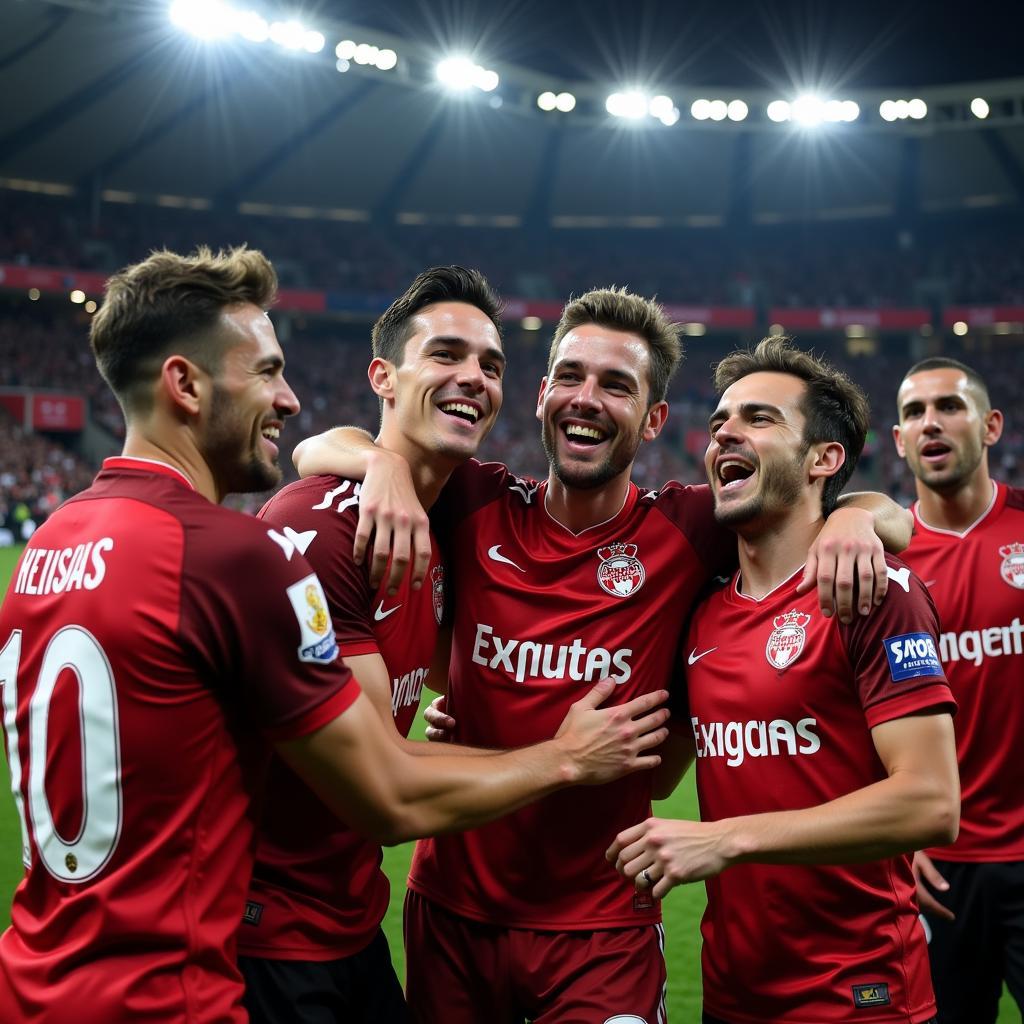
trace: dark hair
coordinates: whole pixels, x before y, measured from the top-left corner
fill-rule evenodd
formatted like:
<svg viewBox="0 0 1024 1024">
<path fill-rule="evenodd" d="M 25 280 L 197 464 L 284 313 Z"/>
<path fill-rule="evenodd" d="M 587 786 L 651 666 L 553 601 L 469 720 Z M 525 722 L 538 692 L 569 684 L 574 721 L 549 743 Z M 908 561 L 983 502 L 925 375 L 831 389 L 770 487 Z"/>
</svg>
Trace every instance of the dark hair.
<svg viewBox="0 0 1024 1024">
<path fill-rule="evenodd" d="M 500 337 L 502 332 L 501 316 L 503 304 L 484 276 L 479 271 L 456 265 L 433 267 L 419 274 L 402 295 L 397 298 L 373 326 L 371 334 L 373 355 L 399 365 L 403 362 L 405 346 L 414 331 L 412 320 L 424 307 L 441 302 L 458 302 L 474 306 L 486 315 L 494 325 Z"/>
<path fill-rule="evenodd" d="M 548 373 L 553 366 L 559 344 L 566 334 L 577 328 L 591 323 L 614 330 L 638 335 L 646 341 L 650 352 L 649 404 L 664 401 L 670 379 L 682 361 L 683 354 L 678 325 L 671 322 L 660 305 L 655 302 L 632 293 L 625 288 L 612 287 L 592 290 L 569 301 L 556 328 L 549 352 Z"/>
<path fill-rule="evenodd" d="M 210 372 L 216 371 L 222 353 L 211 345 L 210 333 L 224 307 L 249 302 L 265 310 L 276 299 L 277 279 L 273 266 L 263 254 L 243 246 L 215 253 L 203 246 L 187 257 L 167 250 L 153 252 L 145 261 L 124 268 L 108 280 L 103 304 L 92 320 L 89 339 L 100 371 L 126 412 L 148 410 L 149 385 L 162 362 L 175 346 Z"/>
<path fill-rule="evenodd" d="M 739 379 L 758 372 L 772 372 L 792 375 L 805 382 L 806 389 L 799 408 L 805 418 L 803 437 L 805 451 L 811 445 L 823 442 L 838 442 L 843 446 L 846 457 L 838 472 L 825 481 L 822 498 L 823 512 L 826 516 L 831 513 L 841 492 L 853 473 L 863 448 L 870 423 L 870 408 L 864 392 L 846 375 L 812 354 L 793 347 L 790 337 L 778 336 L 763 339 L 755 348 L 735 351 L 718 363 L 714 372 L 714 385 L 719 395 Z"/>
<path fill-rule="evenodd" d="M 918 373 L 930 370 L 951 369 L 961 372 L 966 376 L 970 385 L 974 387 L 982 401 L 982 407 L 980 411 L 987 412 L 991 407 L 991 401 L 986 383 L 978 371 L 955 359 L 941 356 L 926 358 L 913 365 L 905 374 L 903 380 Z"/>
</svg>

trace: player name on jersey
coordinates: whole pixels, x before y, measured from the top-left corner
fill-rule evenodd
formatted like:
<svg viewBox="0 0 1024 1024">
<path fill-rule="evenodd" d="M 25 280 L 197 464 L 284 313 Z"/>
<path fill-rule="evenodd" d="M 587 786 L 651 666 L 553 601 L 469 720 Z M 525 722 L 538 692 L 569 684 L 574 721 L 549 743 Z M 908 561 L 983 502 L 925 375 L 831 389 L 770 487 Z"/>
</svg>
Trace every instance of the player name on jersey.
<svg viewBox="0 0 1024 1024">
<path fill-rule="evenodd" d="M 113 551 L 114 541 L 109 536 L 59 549 L 33 548 L 26 552 L 18 572 L 15 585 L 15 593 L 27 595 L 41 595 L 58 594 L 73 590 L 93 590 L 100 586 L 106 573 L 104 554 Z"/>
</svg>

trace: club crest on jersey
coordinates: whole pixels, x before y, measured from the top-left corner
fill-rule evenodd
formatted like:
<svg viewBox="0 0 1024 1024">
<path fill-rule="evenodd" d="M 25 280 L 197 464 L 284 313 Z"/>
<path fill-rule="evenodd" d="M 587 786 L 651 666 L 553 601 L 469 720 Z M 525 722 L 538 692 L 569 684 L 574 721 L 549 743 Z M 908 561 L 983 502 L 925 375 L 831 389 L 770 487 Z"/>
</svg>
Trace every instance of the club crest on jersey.
<svg viewBox="0 0 1024 1024">
<path fill-rule="evenodd" d="M 787 668 L 803 651 L 806 640 L 806 627 L 812 619 L 810 615 L 794 609 L 774 618 L 773 623 L 774 627 L 768 639 L 765 650 L 766 658 L 770 665 L 780 670 Z"/>
<path fill-rule="evenodd" d="M 436 621 L 440 625 L 443 616 L 444 608 L 444 568 L 440 565 L 436 565 L 431 571 L 431 592 L 433 608 Z"/>
<path fill-rule="evenodd" d="M 596 553 L 600 561 L 597 571 L 597 578 L 602 589 L 612 596 L 623 598 L 627 597 L 639 590 L 645 581 L 646 573 L 643 565 L 636 556 L 638 545 L 616 542 L 598 549 Z"/>
<path fill-rule="evenodd" d="M 1024 589 L 1024 543 L 1015 542 L 1000 547 L 999 554 L 1004 557 L 1001 566 L 1001 575 L 1006 583 L 1018 589 Z"/>
<path fill-rule="evenodd" d="M 300 644 L 297 652 L 300 660 L 307 662 L 333 662 L 337 656 L 338 650 L 335 635 L 327 608 L 327 601 L 321 585 L 315 574 L 311 574 L 288 587 L 286 592 L 300 628 Z"/>
</svg>

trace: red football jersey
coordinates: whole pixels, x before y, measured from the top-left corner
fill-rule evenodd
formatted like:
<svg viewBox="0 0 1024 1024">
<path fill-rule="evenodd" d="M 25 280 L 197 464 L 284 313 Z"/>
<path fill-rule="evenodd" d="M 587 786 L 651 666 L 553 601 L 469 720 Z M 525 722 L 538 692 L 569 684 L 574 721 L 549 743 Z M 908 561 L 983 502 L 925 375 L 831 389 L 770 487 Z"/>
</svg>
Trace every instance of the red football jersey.
<svg viewBox="0 0 1024 1024">
<path fill-rule="evenodd" d="M 735 563 L 735 538 L 714 523 L 709 489 L 668 484 L 661 492 L 644 492 L 631 485 L 622 510 L 606 522 L 575 535 L 550 517 L 544 505 L 546 485 L 516 478 L 501 466 L 471 462 L 459 469 L 445 490 L 433 516 L 448 564 L 454 598 L 454 631 L 448 706 L 457 723 L 457 742 L 489 748 L 512 748 L 552 738 L 572 703 L 586 694 L 601 677 L 613 676 L 619 687 L 608 702 L 621 702 L 670 684 L 684 621 L 697 593 L 716 569 Z M 648 925 L 659 920 L 660 908 L 617 874 L 603 855 L 617 833 L 650 814 L 651 774 L 642 771 L 602 787 L 577 787 L 561 791 L 479 829 L 419 842 L 409 882 L 413 890 L 463 916 L 504 926 L 558 931 Z"/>
<path fill-rule="evenodd" d="M 1015 745 L 1024 734 L 1024 624 L 1024 491 L 1000 484 L 994 486 L 993 501 L 986 513 L 962 534 L 934 528 L 925 523 L 915 502 L 916 533 L 903 557 L 927 585 L 938 609 L 940 622 L 940 656 L 959 708 L 955 723 L 962 788 L 960 834 L 954 845 L 930 852 L 941 858 L 959 861 L 1018 861 L 1024 859 L 1024 760 Z"/>
<path fill-rule="evenodd" d="M 819 613 L 816 592 L 796 596 L 799 573 L 758 602 L 737 592 L 737 577 L 702 603 L 694 614 L 685 648 L 689 707 L 697 755 L 697 783 L 702 819 L 707 820 L 816 806 L 887 777 L 872 743 L 870 730 L 881 723 L 926 709 L 952 711 L 953 704 L 936 652 L 937 615 L 925 589 L 908 568 L 889 556 L 890 588 L 882 607 L 846 626 Z M 924 933 L 918 920 L 909 854 L 881 861 L 839 866 L 740 864 L 707 881 L 708 905 L 702 923 L 704 1001 L 708 1014 L 735 1023 L 847 1021 L 918 1023 L 935 1014 Z"/>
<path fill-rule="evenodd" d="M 281 760 L 275 757 L 269 778 L 263 818 L 260 824 L 255 867 L 239 943 L 241 954 L 279 959 L 326 960 L 352 955 L 372 941 L 391 898 L 388 880 L 381 869 L 381 847 L 346 828 Z M 351 555 L 358 518 L 359 484 L 331 476 L 315 476 L 290 485 L 274 496 L 259 514 L 301 547 L 323 584 L 343 656 L 379 653 L 389 669 L 395 727 L 406 736 L 417 711 L 422 687 L 430 667 L 444 605 L 443 570 L 434 551 L 423 588 L 413 591 L 407 577 L 396 595 L 388 596 L 386 582 L 375 590 L 368 585 L 369 565 L 355 566 Z"/>
<path fill-rule="evenodd" d="M 67 503 L 36 532 L 23 554 L 0 613 L 0 664 L 8 753 L 27 872 L 14 897 L 11 926 L 0 938 L 0 1020 L 58 1024 L 113 1024 L 144 1020 L 245 1022 L 234 941 L 251 869 L 251 795 L 262 779 L 267 747 L 260 734 L 282 739 L 311 734 L 349 707 L 360 690 L 340 661 L 320 582 L 289 541 L 256 520 L 209 503 L 173 468 L 143 459 L 108 459 L 92 487 Z"/>
</svg>

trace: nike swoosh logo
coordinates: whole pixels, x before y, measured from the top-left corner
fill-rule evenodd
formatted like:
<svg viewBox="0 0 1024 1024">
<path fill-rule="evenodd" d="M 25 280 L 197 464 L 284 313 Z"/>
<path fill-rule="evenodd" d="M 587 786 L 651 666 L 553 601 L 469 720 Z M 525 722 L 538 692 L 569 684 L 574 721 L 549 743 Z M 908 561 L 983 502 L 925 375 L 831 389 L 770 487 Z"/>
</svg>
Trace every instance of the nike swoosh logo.
<svg viewBox="0 0 1024 1024">
<path fill-rule="evenodd" d="M 401 605 L 397 605 L 385 611 L 383 609 L 383 602 L 381 601 L 374 613 L 374 617 L 375 621 L 382 621 L 399 609 Z"/>
<path fill-rule="evenodd" d="M 692 666 L 695 663 L 718 649 L 717 646 L 709 649 L 698 654 L 695 647 L 690 653 L 688 657 L 688 664 Z"/>
<path fill-rule="evenodd" d="M 497 562 L 504 563 L 514 567 L 521 572 L 526 572 L 522 568 L 513 561 L 500 553 L 499 549 L 501 545 L 494 545 L 488 549 L 487 553 L 489 558 Z"/>
</svg>

